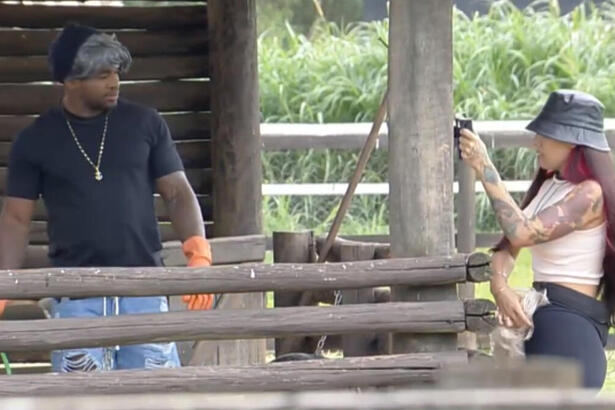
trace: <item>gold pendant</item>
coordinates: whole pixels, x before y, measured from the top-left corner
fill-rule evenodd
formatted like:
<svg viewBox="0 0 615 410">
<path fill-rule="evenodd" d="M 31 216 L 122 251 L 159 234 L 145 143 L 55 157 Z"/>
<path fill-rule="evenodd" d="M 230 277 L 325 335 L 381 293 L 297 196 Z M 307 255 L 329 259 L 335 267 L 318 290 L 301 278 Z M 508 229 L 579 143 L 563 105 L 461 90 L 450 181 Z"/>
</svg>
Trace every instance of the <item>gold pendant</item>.
<svg viewBox="0 0 615 410">
<path fill-rule="evenodd" d="M 97 181 L 101 181 L 103 178 L 103 177 L 102 173 L 98 170 L 96 170 L 95 174 L 95 178 Z"/>
</svg>

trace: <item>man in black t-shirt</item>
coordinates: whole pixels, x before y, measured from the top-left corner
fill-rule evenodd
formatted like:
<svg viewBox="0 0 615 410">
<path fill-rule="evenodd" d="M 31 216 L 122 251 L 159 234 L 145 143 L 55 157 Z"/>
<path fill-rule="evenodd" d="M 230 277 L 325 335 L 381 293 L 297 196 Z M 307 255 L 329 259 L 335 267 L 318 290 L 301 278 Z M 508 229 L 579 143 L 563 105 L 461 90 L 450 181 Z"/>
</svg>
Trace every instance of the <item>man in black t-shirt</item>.
<svg viewBox="0 0 615 410">
<path fill-rule="evenodd" d="M 199 205 L 186 177 L 166 123 L 156 111 L 119 98 L 119 74 L 127 70 L 131 62 L 130 52 L 113 37 L 85 26 L 68 25 L 51 45 L 49 58 L 54 80 L 64 84 L 64 93 L 60 106 L 50 109 L 17 136 L 10 153 L 6 198 L 0 218 L 0 268 L 13 269 L 22 267 L 35 202 L 42 196 L 48 213 L 49 256 L 54 266 L 62 267 L 145 266 L 161 266 L 161 241 L 156 219 L 153 193 L 159 193 L 166 203 L 173 227 L 182 241 L 189 266 L 208 266 L 211 262 L 210 248 L 205 236 Z M 52 352 L 52 369 L 59 372 L 136 368 L 171 367 L 180 366 L 175 343 L 91 349 L 75 349 Z M 131 313 L 152 313 L 168 311 L 167 297 L 105 297 L 80 299 L 62 298 L 53 307 L 53 317 L 92 317 Z M 212 295 L 189 295 L 184 297 L 191 310 L 211 308 Z"/>
</svg>

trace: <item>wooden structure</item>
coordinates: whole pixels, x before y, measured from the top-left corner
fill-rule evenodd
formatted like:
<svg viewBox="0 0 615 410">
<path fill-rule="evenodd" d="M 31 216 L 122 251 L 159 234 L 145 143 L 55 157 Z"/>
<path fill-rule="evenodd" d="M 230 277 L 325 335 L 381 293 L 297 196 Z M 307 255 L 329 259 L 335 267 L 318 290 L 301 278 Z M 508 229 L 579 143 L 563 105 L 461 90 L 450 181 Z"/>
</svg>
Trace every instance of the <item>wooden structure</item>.
<svg viewBox="0 0 615 410">
<path fill-rule="evenodd" d="M 12 139 L 40 113 L 60 102 L 62 87 L 51 83 L 46 56 L 50 43 L 68 21 L 74 21 L 114 33 L 131 51 L 134 61 L 121 86 L 122 97 L 156 108 L 166 120 L 200 205 L 207 235 L 219 239 L 213 245 L 215 263 L 234 263 L 263 260 L 265 248 L 261 230 L 260 189 L 261 177 L 256 49 L 255 5 L 253 0 L 235 4 L 222 0 L 169 2 L 145 1 L 136 3 L 126 2 L 124 7 L 107 6 L 67 5 L 62 2 L 30 5 L 0 2 L 0 193 L 4 192 L 7 160 Z M 38 203 L 32 226 L 25 267 L 48 267 L 47 214 L 43 204 Z M 155 201 L 164 248 L 164 258 L 166 266 L 183 266 L 185 261 L 162 200 L 158 196 Z M 220 346 L 200 346 L 205 349 L 223 352 L 233 360 L 257 363 L 264 361 L 264 341 Z M 220 308 L 246 307 L 261 308 L 265 302 L 262 294 L 227 297 Z M 181 308 L 181 304 L 172 299 L 172 305 Z"/>
<path fill-rule="evenodd" d="M 151 342 L 206 340 L 189 363 L 227 365 L 127 372 L 0 377 L 0 395 L 55 395 L 166 392 L 297 390 L 381 386 L 402 386 L 435 382 L 443 366 L 468 363 L 467 351 L 457 351 L 456 334 L 489 328 L 492 305 L 483 301 L 463 301 L 458 298 L 456 284 L 488 278 L 488 258 L 454 253 L 452 209 L 452 140 L 449 121 L 452 115 L 451 64 L 451 0 L 423 1 L 391 1 L 390 81 L 391 247 L 343 243 L 333 253 L 335 261 L 326 265 L 310 264 L 315 247 L 276 261 L 302 262 L 269 266 L 259 264 L 204 268 L 44 269 L 46 211 L 38 206 L 27 265 L 41 270 L 4 272 L 0 276 L 0 298 L 171 295 L 200 292 L 230 293 L 226 307 L 239 309 L 80 319 L 17 320 L 4 323 L 0 339 L 0 351 L 16 352 Z M 66 21 L 73 20 L 115 32 L 135 55 L 135 65 L 122 89 L 123 96 L 157 107 L 168 121 L 191 183 L 199 197 L 208 234 L 221 239 L 213 242 L 215 262 L 236 263 L 262 259 L 259 128 L 256 59 L 255 1 L 213 0 L 161 7 L 153 1 L 140 6 L 98 7 L 30 6 L 0 3 L 0 64 L 0 165 L 5 165 L 12 137 L 38 113 L 59 101 L 60 88 L 48 82 L 44 61 L 47 45 Z M 264 358 L 264 339 L 323 335 L 343 335 L 342 344 L 350 355 L 374 355 L 333 361 L 302 362 L 248 367 L 232 364 L 260 363 Z M 296 295 L 342 288 L 346 299 L 358 303 L 327 307 L 288 307 L 264 310 L 262 292 L 272 290 Z M 162 204 L 156 200 L 161 232 L 167 247 L 166 261 L 169 266 L 183 264 Z M 359 303 L 389 300 L 370 288 L 391 286 L 393 303 Z"/>
<path fill-rule="evenodd" d="M 493 305 L 450 300 L 403 303 L 359 304 L 325 307 L 292 307 L 269 309 L 219 310 L 199 312 L 177 312 L 142 315 L 126 315 L 84 319 L 76 318 L 12 321 L 3 323 L 0 339 L 0 352 L 34 351 L 168 341 L 252 339 L 327 334 L 353 335 L 368 332 L 407 332 L 423 334 L 441 333 L 454 334 L 468 330 L 481 330 L 492 313 Z M 434 286 L 489 279 L 489 271 L 480 255 L 457 255 L 448 257 L 390 259 L 322 264 L 251 264 L 193 269 L 189 268 L 47 268 L 6 272 L 0 276 L 0 298 L 44 297 L 66 295 L 74 297 L 118 295 L 144 296 L 164 293 L 177 295 L 193 292 L 225 293 L 341 289 L 353 289 L 387 285 L 412 286 Z M 454 350 L 435 354 L 414 354 L 352 358 L 336 361 L 279 363 L 271 367 L 190 367 L 129 372 L 0 377 L 0 393 L 13 395 L 130 393 L 182 391 L 243 391 L 321 389 L 343 387 L 393 386 L 435 382 L 438 370 L 447 365 L 468 363 L 467 352 Z"/>
<path fill-rule="evenodd" d="M 393 0 L 390 6 L 389 65 L 389 156 L 391 257 L 408 257 L 450 255 L 455 252 L 453 217 L 453 151 L 451 123 L 453 117 L 452 78 L 452 0 L 422 1 Z M 394 335 L 393 352 L 415 352 L 453 350 L 457 347 L 457 338 L 453 335 Z M 432 288 L 427 287 L 415 288 L 396 287 L 392 289 L 392 299 L 398 301 L 453 300 L 458 297 L 455 285 Z"/>
<path fill-rule="evenodd" d="M 391 288 L 408 284 L 393 280 L 389 275 L 388 268 L 405 259 L 390 259 L 391 246 L 387 244 L 368 243 L 337 239 L 330 249 L 328 260 L 340 266 L 349 277 L 362 281 L 362 286 L 350 290 L 346 281 L 338 277 L 330 277 L 331 286 L 342 291 L 342 307 L 369 306 L 375 310 L 385 309 L 399 303 L 382 303 L 391 301 Z M 484 253 L 460 255 L 412 258 L 417 264 L 412 287 L 429 287 L 437 291 L 463 284 L 488 281 L 490 277 L 489 258 Z M 393 350 L 391 335 L 375 323 L 368 333 L 341 336 L 341 341 L 327 339 L 327 348 L 342 350 L 344 357 L 391 354 Z M 276 232 L 274 236 L 274 260 L 288 262 L 311 262 L 322 248 L 326 238 L 315 238 L 311 232 L 298 233 Z M 443 306 L 465 302 L 466 320 L 473 332 L 489 333 L 493 325 L 487 313 L 494 310 L 492 302 L 459 297 L 452 298 L 437 298 L 425 299 L 431 303 L 439 303 Z M 333 291 L 326 292 L 321 288 L 308 285 L 300 289 L 275 289 L 275 307 L 298 306 L 313 306 L 322 302 L 334 303 Z M 296 334 L 292 337 L 276 341 L 276 356 L 296 352 L 313 353 L 316 347 L 317 339 Z M 453 327 L 418 332 L 424 337 L 434 337 L 442 336 L 455 337 L 463 331 Z M 419 306 L 425 301 L 415 300 L 399 306 Z M 445 352 L 456 350 L 456 345 L 449 349 L 438 349 Z M 321 265 L 314 265 L 311 269 L 322 270 Z M 386 322 L 388 316 L 381 319 Z M 364 266 L 370 269 L 363 271 Z"/>
<path fill-rule="evenodd" d="M 186 395 L 180 394 L 156 394 L 120 396 L 53 397 L 0 399 L 0 405 L 4 408 L 42 408 L 50 410 L 76 409 L 105 410 L 111 408 L 118 410 L 162 409 L 169 410 L 197 409 L 202 410 L 242 410 L 248 408 L 256 410 L 313 410 L 325 408 L 341 410 L 376 409 L 389 410 L 446 410 L 470 408 L 480 410 L 574 410 L 578 409 L 609 410 L 615 408 L 615 397 L 602 395 L 597 398 L 594 392 L 582 390 L 581 389 L 500 389 L 478 390 L 474 389 L 430 390 L 371 391 L 358 393 L 345 391 L 326 392 L 226 394 L 207 393 Z"/>
</svg>

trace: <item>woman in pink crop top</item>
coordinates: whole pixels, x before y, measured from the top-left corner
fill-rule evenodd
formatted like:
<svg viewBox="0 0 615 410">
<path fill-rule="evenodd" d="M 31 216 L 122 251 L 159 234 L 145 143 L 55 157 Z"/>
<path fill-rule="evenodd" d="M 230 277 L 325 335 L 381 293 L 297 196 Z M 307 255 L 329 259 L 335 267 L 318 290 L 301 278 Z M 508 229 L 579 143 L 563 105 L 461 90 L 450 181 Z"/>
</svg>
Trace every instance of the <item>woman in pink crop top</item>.
<svg viewBox="0 0 615 410">
<path fill-rule="evenodd" d="M 491 290 L 497 303 L 499 323 L 511 327 L 534 325 L 533 335 L 525 344 L 526 355 L 548 355 L 575 359 L 582 365 L 585 388 L 601 388 L 606 372 L 605 344 L 615 305 L 615 169 L 603 127 L 603 105 L 594 96 L 569 89 L 552 92 L 540 113 L 526 128 L 535 133 L 535 145 L 539 169 L 521 205 L 517 205 L 506 189 L 488 154 L 485 144 L 472 132 L 464 129 L 461 134 L 460 145 L 463 160 L 474 169 L 490 200 L 504 236 L 494 249 L 492 264 L 494 272 L 491 282 Z M 530 320 L 524 313 L 518 296 L 506 283 L 519 251 L 522 247 L 533 248 L 535 276 L 534 288 L 546 290 L 550 304 L 538 309 Z M 561 181 L 568 185 L 560 199 L 549 201 L 548 184 L 553 185 Z M 583 243 L 583 234 L 596 241 L 597 246 L 574 246 Z M 529 205 L 535 212 L 522 211 Z"/>
</svg>

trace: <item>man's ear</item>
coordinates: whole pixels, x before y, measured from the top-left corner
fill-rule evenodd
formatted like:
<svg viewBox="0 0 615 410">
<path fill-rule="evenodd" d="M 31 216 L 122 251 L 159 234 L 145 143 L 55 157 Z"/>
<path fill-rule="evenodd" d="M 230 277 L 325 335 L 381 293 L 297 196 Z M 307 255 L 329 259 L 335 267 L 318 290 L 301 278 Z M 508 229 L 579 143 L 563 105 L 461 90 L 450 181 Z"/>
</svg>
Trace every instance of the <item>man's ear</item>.
<svg viewBox="0 0 615 410">
<path fill-rule="evenodd" d="M 71 91 L 75 90 L 80 87 L 80 80 L 76 79 L 72 79 L 64 82 L 64 86 L 67 90 Z"/>
</svg>

